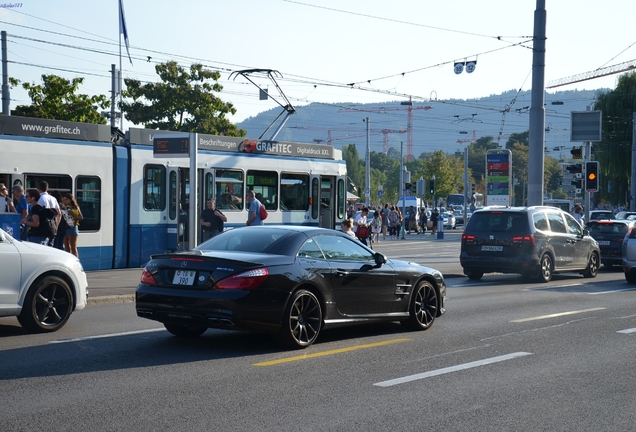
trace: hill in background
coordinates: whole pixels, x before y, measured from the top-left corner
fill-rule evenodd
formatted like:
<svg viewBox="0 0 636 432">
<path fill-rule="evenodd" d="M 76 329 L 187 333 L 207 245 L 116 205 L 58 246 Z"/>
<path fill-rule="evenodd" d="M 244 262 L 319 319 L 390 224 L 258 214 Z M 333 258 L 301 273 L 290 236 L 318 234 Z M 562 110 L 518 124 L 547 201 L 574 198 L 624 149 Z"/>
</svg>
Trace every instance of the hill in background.
<svg viewBox="0 0 636 432">
<path fill-rule="evenodd" d="M 529 111 L 531 103 L 531 91 L 519 92 L 513 90 L 497 95 L 467 100 L 432 100 L 425 103 L 413 101 L 412 120 L 413 156 L 441 149 L 448 153 L 463 151 L 465 145 L 475 137 L 492 136 L 496 138 L 502 133 L 502 146 L 510 134 L 523 132 L 529 129 Z M 366 124 L 364 119 L 368 117 L 371 131 L 370 140 L 371 151 L 383 151 L 383 129 L 398 131 L 407 129 L 408 115 L 408 106 L 402 105 L 400 101 L 389 101 L 384 103 L 361 104 L 353 103 L 328 104 L 316 103 L 296 107 L 296 113 L 291 116 L 276 138 L 279 141 L 310 143 L 327 143 L 330 134 L 333 147 L 341 149 L 342 145 L 354 143 L 362 155 L 366 146 Z M 562 153 L 569 153 L 569 148 L 580 144 L 570 142 L 570 112 L 575 111 L 585 111 L 588 105 L 592 105 L 599 90 L 572 90 L 545 94 L 546 118 L 546 149 L 555 157 Z M 238 124 L 240 128 L 246 129 L 248 138 L 259 138 L 281 112 L 282 107 L 265 111 Z M 407 133 L 388 133 L 388 148 L 400 149 L 400 142 L 404 141 L 404 151 L 407 152 Z M 270 139 L 276 125 L 262 138 Z"/>
</svg>

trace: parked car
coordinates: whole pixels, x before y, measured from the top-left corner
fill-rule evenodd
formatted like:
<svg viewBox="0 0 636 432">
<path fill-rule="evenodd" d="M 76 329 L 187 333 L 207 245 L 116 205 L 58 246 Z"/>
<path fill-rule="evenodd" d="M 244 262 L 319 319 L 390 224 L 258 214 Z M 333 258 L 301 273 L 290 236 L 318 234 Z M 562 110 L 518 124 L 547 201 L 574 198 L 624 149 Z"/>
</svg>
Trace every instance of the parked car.
<svg viewBox="0 0 636 432">
<path fill-rule="evenodd" d="M 398 321 L 411 330 L 427 330 L 444 312 L 446 289 L 444 278 L 439 271 L 413 263 L 389 259 L 339 231 L 301 226 L 268 226 L 238 228 L 225 232 L 203 243 L 190 252 L 167 254 L 153 256 L 144 269 L 136 294 L 136 308 L 138 316 L 162 322 L 168 331 L 177 336 L 199 336 L 209 328 L 250 330 L 271 333 L 280 343 L 293 348 L 304 348 L 315 342 L 321 330 L 338 325 L 384 321 Z"/>
<path fill-rule="evenodd" d="M 454 210 L 453 214 L 454 214 L 456 222 L 456 225 L 462 225 L 463 227 L 464 223 L 463 210 Z"/>
<path fill-rule="evenodd" d="M 453 213 L 449 212 L 445 212 L 447 213 L 443 213 L 443 221 L 444 219 L 443 225 L 445 229 L 455 229 L 456 227 L 456 219 Z"/>
<path fill-rule="evenodd" d="M 32 332 L 54 332 L 63 327 L 70 317 L 72 312 L 83 309 L 87 303 L 87 278 L 79 259 L 70 253 L 44 245 L 17 240 L 0 228 L 0 273 L 2 277 L 0 281 L 0 316 L 16 316 L 21 326 Z"/>
<path fill-rule="evenodd" d="M 625 236 L 622 245 L 622 261 L 625 278 L 629 283 L 636 283 L 636 225 L 632 225 Z"/>
<path fill-rule="evenodd" d="M 615 218 L 613 212 L 609 210 L 592 210 L 589 215 L 589 221 L 598 220 L 610 220 Z"/>
<path fill-rule="evenodd" d="M 539 206 L 541 207 L 487 207 L 473 213 L 464 230 L 461 243 L 460 262 L 466 275 L 471 279 L 479 280 L 485 273 L 493 272 L 510 273 L 519 273 L 542 282 L 549 282 L 555 272 L 574 271 L 580 272 L 586 277 L 596 277 L 600 263 L 600 250 L 596 241 L 578 223 L 571 215 L 555 207 Z"/>
<path fill-rule="evenodd" d="M 634 224 L 634 222 L 615 220 L 595 220 L 587 223 L 585 227 L 589 232 L 592 237 L 596 240 L 599 246 L 601 254 L 601 263 L 605 266 L 610 267 L 614 265 L 622 265 L 622 247 L 625 236 Z"/>
<path fill-rule="evenodd" d="M 614 219 L 621 220 L 627 220 L 631 217 L 636 217 L 636 212 L 626 211 L 619 211 L 614 217 Z"/>
</svg>

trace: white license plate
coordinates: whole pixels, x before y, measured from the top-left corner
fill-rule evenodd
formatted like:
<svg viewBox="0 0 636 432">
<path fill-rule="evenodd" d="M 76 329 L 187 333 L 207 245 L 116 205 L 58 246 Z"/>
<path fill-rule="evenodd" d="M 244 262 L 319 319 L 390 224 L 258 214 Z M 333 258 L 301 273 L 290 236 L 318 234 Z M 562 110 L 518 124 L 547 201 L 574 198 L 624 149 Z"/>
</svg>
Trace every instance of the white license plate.
<svg viewBox="0 0 636 432">
<path fill-rule="evenodd" d="M 174 285 L 193 285 L 196 271 L 189 271 L 177 270 L 174 275 L 173 282 Z"/>
<path fill-rule="evenodd" d="M 481 250 L 484 251 L 503 251 L 503 246 L 489 246 L 483 245 L 485 246 L 481 246 Z"/>
<path fill-rule="evenodd" d="M 606 246 L 610 244 L 610 241 L 597 241 L 598 244 L 604 246 Z"/>
</svg>

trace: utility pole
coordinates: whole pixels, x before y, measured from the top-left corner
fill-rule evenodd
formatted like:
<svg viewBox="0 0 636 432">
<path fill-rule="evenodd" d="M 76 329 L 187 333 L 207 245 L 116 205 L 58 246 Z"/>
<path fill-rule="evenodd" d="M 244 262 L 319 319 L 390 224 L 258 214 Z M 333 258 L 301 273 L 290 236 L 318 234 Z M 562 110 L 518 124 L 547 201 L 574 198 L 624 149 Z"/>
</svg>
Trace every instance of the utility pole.
<svg viewBox="0 0 636 432">
<path fill-rule="evenodd" d="M 403 222 L 401 228 L 401 233 L 398 233 L 398 236 L 401 236 L 401 239 L 405 239 L 404 221 L 405 209 L 405 201 L 404 178 L 404 174 L 405 170 L 404 161 L 404 144 L 401 140 L 400 164 L 400 182 L 399 189 L 400 195 L 402 199 L 402 218 Z"/>
<path fill-rule="evenodd" d="M 117 83 L 116 65 L 111 63 L 111 103 L 110 124 L 111 128 L 116 128 L 116 109 Z"/>
<path fill-rule="evenodd" d="M 528 169 L 528 206 L 543 205 L 544 158 L 545 122 L 544 94 L 545 90 L 545 61 L 546 19 L 545 0 L 537 0 L 534 16 L 533 55 L 532 78 L 531 105 L 529 120 L 529 146 Z"/>
<path fill-rule="evenodd" d="M 6 31 L 1 31 L 1 43 L 2 65 L 2 115 L 10 115 L 10 95 L 8 81 L 8 70 L 7 47 L 7 35 Z"/>
<path fill-rule="evenodd" d="M 630 211 L 636 211 L 636 111 L 633 114 L 633 127 L 631 164 L 631 170 L 630 193 Z"/>
<path fill-rule="evenodd" d="M 366 117 L 365 122 L 366 120 L 366 175 L 365 180 L 366 184 L 365 193 L 365 204 L 367 208 L 371 205 L 370 198 L 371 193 L 370 161 L 370 130 L 369 117 Z"/>
</svg>

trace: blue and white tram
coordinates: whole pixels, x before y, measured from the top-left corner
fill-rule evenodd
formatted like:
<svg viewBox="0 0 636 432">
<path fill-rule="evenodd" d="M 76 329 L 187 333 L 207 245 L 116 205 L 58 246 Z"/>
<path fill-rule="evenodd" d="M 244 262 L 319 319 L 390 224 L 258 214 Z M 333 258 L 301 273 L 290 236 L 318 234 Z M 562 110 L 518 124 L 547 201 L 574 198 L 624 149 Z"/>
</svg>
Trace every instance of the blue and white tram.
<svg viewBox="0 0 636 432">
<path fill-rule="evenodd" d="M 6 116 L 0 119 L 0 180 L 9 185 L 22 184 L 26 188 L 34 188 L 41 180 L 46 180 L 52 190 L 74 193 L 85 218 L 80 224 L 79 253 L 83 266 L 88 270 L 134 267 L 142 267 L 152 254 L 189 248 L 190 169 L 188 159 L 154 157 L 152 136 L 160 131 L 130 128 L 122 145 L 110 143 L 110 126 Z M 217 207 L 229 218 L 225 228 L 243 227 L 247 219 L 245 191 L 251 189 L 270 213 L 265 223 L 317 226 L 335 228 L 346 216 L 346 165 L 340 151 L 324 145 L 271 142 L 238 138 L 198 135 L 197 196 L 197 214 L 205 207 L 205 199 L 216 199 Z"/>
</svg>

